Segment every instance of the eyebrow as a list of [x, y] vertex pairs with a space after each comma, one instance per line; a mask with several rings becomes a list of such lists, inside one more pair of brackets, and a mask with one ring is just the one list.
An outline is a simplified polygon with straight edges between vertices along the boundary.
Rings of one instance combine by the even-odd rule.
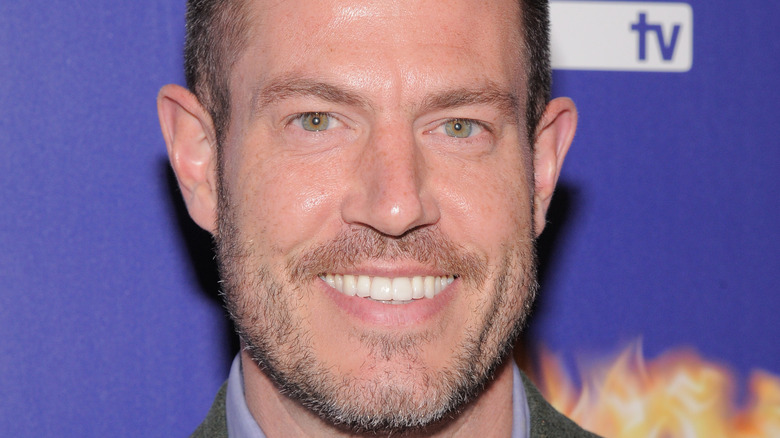
[[256, 114], [262, 112], [264, 108], [278, 101], [292, 97], [308, 97], [312, 96], [328, 102], [355, 106], [370, 107], [367, 101], [357, 93], [328, 83], [297, 76], [285, 76], [275, 79], [264, 85], [258, 87], [253, 91], [250, 106]]
[[473, 105], [487, 105], [495, 107], [501, 112], [503, 116], [511, 120], [518, 120], [519, 110], [519, 100], [515, 94], [503, 90], [494, 83], [489, 82], [484, 85], [474, 88], [460, 88], [448, 90], [430, 95], [423, 101], [422, 108], [425, 110], [438, 110]]
[[[288, 75], [274, 79], [267, 83], [254, 89], [251, 99], [251, 108], [255, 114], [259, 114], [265, 108], [275, 102], [293, 97], [315, 97], [327, 102], [370, 108], [370, 103], [357, 92], [329, 83], [295, 75]], [[493, 82], [488, 82], [481, 86], [450, 89], [432, 93], [425, 97], [418, 109], [425, 111], [440, 110], [471, 105], [487, 105], [492, 106], [499, 110], [504, 117], [510, 120], [517, 120], [519, 113], [519, 100], [515, 94], [505, 91]]]

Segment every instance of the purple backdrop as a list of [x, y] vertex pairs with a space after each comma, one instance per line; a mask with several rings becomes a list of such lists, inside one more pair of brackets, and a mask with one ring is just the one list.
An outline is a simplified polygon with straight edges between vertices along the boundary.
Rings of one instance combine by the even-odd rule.
[[[182, 81], [183, 1], [136, 0], [112, 1], [33, 0], [0, 3], [0, 251], [0, 395], [0, 432], [5, 436], [185, 436], [200, 422], [225, 374], [236, 345], [218, 299], [208, 236], [189, 222], [171, 180], [156, 116], [155, 97], [161, 84]], [[531, 342], [543, 342], [566, 355], [610, 353], [640, 335], [650, 357], [677, 346], [693, 346], [707, 358], [730, 365], [742, 379], [755, 367], [780, 375], [778, 252], [778, 117], [780, 32], [776, 26], [780, 4], [768, 0], [690, 1], [694, 16], [693, 65], [686, 73], [556, 71], [555, 94], [572, 96], [582, 113], [579, 132], [566, 163], [543, 247], [543, 294], [529, 334]]]

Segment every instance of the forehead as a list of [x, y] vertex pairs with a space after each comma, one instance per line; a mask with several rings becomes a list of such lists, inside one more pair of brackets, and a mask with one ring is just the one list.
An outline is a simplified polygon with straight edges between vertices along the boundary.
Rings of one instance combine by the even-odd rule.
[[269, 2], [258, 1], [248, 2], [246, 12], [250, 18], [246, 45], [231, 74], [232, 89], [241, 93], [271, 79], [284, 76], [320, 77], [330, 82], [343, 83], [351, 88], [411, 94], [432, 88], [462, 85], [448, 82], [483, 82], [514, 88], [522, 78], [520, 13], [517, 0], [454, 0], [446, 1], [405, 0], [389, 1], [286, 0]]

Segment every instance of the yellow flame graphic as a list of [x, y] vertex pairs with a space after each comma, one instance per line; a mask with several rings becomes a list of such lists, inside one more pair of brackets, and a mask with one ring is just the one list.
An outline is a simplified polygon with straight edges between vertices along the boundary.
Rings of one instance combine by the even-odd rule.
[[582, 389], [578, 390], [568, 375], [561, 359], [546, 350], [541, 351], [538, 370], [532, 377], [550, 403], [583, 427], [605, 437], [646, 438], [743, 438], [780, 437], [780, 378], [764, 371], [754, 371], [750, 379], [748, 401], [745, 406], [737, 407], [734, 398], [735, 377], [724, 367], [705, 361], [693, 351], [680, 349], [668, 352], [648, 363], [643, 359], [640, 342], [635, 342], [611, 361], [581, 370]]

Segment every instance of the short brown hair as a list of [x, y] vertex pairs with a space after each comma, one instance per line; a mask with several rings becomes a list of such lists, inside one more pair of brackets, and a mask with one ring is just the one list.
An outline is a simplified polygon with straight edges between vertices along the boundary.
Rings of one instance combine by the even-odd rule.
[[222, 143], [229, 122], [230, 104], [229, 78], [231, 69], [240, 56], [245, 47], [249, 29], [249, 22], [244, 13], [245, 0], [188, 0], [186, 18], [186, 34], [184, 54], [185, 77], [188, 88], [195, 94], [212, 118], [218, 143]]

